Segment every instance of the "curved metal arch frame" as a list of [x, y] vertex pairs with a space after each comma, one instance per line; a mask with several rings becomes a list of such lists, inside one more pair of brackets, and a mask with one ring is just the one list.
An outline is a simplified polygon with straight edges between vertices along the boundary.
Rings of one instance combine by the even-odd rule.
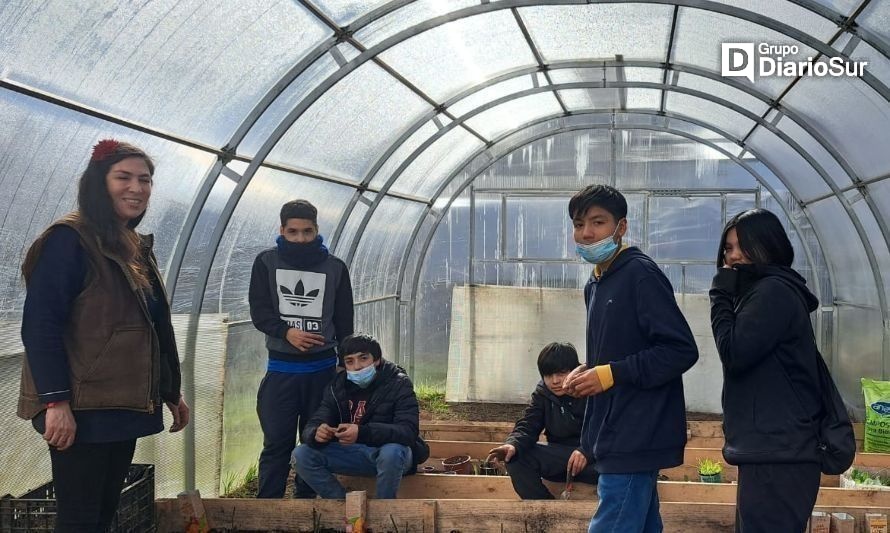
[[[223, 234], [239, 200], [256, 171], [260, 161], [264, 160], [284, 134], [321, 95], [351, 72], [379, 54], [413, 36], [446, 23], [476, 15], [510, 8], [543, 5], [558, 5], [588, 3], [580, 0], [504, 0], [496, 3], [487, 3], [462, 9], [429, 19], [390, 36], [347, 63], [309, 93], [292, 111], [288, 113], [262, 145], [233, 191], [220, 213], [203, 258], [199, 261], [199, 270], [191, 306], [192, 312], [200, 312], [207, 280]], [[755, 23], [787, 36], [828, 56], [844, 56], [830, 46], [801, 31], [772, 19], [736, 7], [703, 0], [591, 0], [595, 3], [648, 3], [680, 6], [716, 12]], [[167, 278], [178, 277], [184, 255], [193, 234], [196, 221], [219, 174], [209, 172], [205, 181], [199, 188], [194, 207], [188, 214], [182, 231], [188, 235], [177, 244]], [[867, 72], [862, 79], [890, 103], [890, 89]], [[377, 18], [383, 15], [388, 7], [397, 8], [394, 4], [387, 4], [375, 11]], [[321, 44], [308, 56], [320, 57]], [[333, 46], [328, 38], [325, 51]], [[294, 74], [296, 69], [291, 69], [288, 74]], [[367, 18], [368, 23], [375, 19]]]
[[[883, 279], [867, 235], [858, 216], [852, 208], [843, 198], [837, 185], [824, 169], [810, 154], [778, 128], [761, 117], [733, 103], [702, 92], [682, 87], [645, 82], [583, 82], [538, 87], [514, 93], [491, 101], [460, 117], [458, 121], [462, 122], [498, 105], [531, 94], [576, 88], [646, 88], [684, 93], [713, 102], [733, 110], [772, 132], [799, 154], [815, 170], [838, 199], [847, 213], [864, 248], [875, 283], [883, 319], [887, 321], [888, 311]], [[414, 151], [411, 157], [404, 161], [390, 177], [365, 214], [346, 256], [346, 263], [351, 263], [364, 231], [381, 201], [391, 186], [420, 153], [437, 140], [459, 125], [453, 122], [433, 135]], [[738, 138], [725, 133], [724, 137], [750, 151], [755, 152]], [[874, 210], [871, 214], [880, 225], [882, 221], [880, 211]], [[884, 238], [890, 251], [890, 236], [885, 233]], [[442, 183], [442, 188], [447, 187], [449, 179], [454, 179], [450, 176]], [[795, 194], [787, 181], [783, 180], [790, 193]]]
[[[568, 132], [601, 129], [636, 130], [646, 130], [671, 133], [706, 145], [718, 151], [744, 168], [776, 198], [780, 198], [776, 191], [749, 165], [716, 144], [683, 131], [663, 127], [640, 125], [617, 126], [600, 124], [580, 125], [545, 132], [512, 145], [500, 155], [479, 168], [454, 191], [450, 199], [437, 216], [423, 244], [417, 257], [424, 257], [436, 230], [453, 202], [480, 174], [508, 155], [516, 150], [539, 140]], [[416, 314], [416, 293], [422, 267], [418, 260], [411, 285], [411, 298], [406, 302], [400, 298], [400, 303], [410, 303], [408, 321], [412, 328], [412, 333], [408, 336], [411, 372], [414, 364], [413, 353], [414, 339], [413, 326]], [[399, 273], [398, 290], [401, 292], [408, 261], [419, 231], [431, 210], [429, 206], [418, 220], [406, 247]], [[565, 115], [557, 115], [535, 121], [517, 129], [500, 138], [499, 142], [535, 125], [559, 118]], [[486, 149], [475, 153], [453, 172], [451, 179], [445, 181], [446, 186], [478, 157], [485, 153]], [[778, 202], [789, 221], [801, 237], [804, 235], [797, 223], [782, 203]], [[801, 242], [808, 261], [812, 267], [816, 264], [808, 245], [802, 237]], [[773, 168], [766, 161], [760, 160], [783, 184], [787, 187], [784, 177]], [[731, 136], [727, 137], [722, 133], [707, 125], [697, 124], [723, 136], [731, 141]], [[817, 293], [822, 293], [818, 279], [813, 279]], [[830, 278], [834, 277], [830, 263], [826, 262]], [[667, 117], [685, 121], [681, 116]], [[803, 214], [809, 221], [809, 214]], [[438, 193], [444, 192], [442, 188]]]

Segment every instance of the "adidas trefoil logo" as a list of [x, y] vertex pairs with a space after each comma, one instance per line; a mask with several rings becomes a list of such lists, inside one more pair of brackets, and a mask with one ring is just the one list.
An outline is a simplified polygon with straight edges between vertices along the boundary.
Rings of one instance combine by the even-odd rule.
[[296, 307], [305, 307], [314, 302], [318, 295], [320, 290], [318, 289], [312, 290], [305, 294], [305, 289], [302, 281], [300, 279], [292, 292], [288, 287], [280, 285], [279, 288], [285, 301]]

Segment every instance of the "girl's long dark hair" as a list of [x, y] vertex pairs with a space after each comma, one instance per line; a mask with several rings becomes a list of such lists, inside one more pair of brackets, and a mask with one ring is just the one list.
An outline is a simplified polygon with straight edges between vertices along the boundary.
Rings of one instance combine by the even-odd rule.
[[758, 208], [741, 212], [728, 221], [722, 233], [717, 259], [717, 267], [721, 268], [724, 264], [724, 251], [728, 232], [735, 227], [739, 245], [742, 251], [753, 263], [764, 264], [772, 264], [790, 267], [794, 259], [794, 250], [786, 233], [777, 216], [773, 213], [765, 209]]
[[[122, 225], [117, 217], [108, 191], [107, 176], [113, 165], [127, 158], [136, 157], [145, 161], [151, 175], [154, 174], [155, 167], [151, 158], [141, 149], [129, 143], [115, 141], [103, 140], [94, 148], [93, 155], [79, 181], [78, 196], [78, 212], [85, 227], [96, 235], [102, 247], [107, 251], [119, 257], [126, 265], [137, 286], [144, 288], [151, 287], [146, 267], [142, 260], [141, 240], [135, 229], [144, 217], [144, 213]], [[22, 268], [26, 281], [35, 266], [40, 251], [32, 248], [26, 256]]]

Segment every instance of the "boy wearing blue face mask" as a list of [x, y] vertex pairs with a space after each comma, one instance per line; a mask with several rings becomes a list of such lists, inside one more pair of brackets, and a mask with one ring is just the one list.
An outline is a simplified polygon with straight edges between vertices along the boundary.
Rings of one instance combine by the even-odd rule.
[[345, 339], [341, 346], [346, 371], [337, 375], [327, 386], [320, 406], [301, 435], [302, 444], [293, 451], [293, 460], [297, 474], [324, 499], [345, 499], [345, 490], [333, 475], [338, 474], [376, 478], [376, 498], [381, 499], [395, 499], [403, 475], [415, 471], [416, 465], [429, 458], [429, 448], [419, 435], [419, 405], [410, 379], [400, 367], [383, 359], [379, 343], [370, 335], [356, 334]]
[[669, 281], [655, 262], [637, 248], [621, 244], [627, 229], [627, 202], [620, 192], [608, 185], [592, 185], [582, 190], [570, 200], [569, 210], [579, 257], [594, 265], [593, 275], [584, 288], [587, 308], [587, 360], [566, 377], [564, 386], [572, 396], [588, 398], [581, 435], [581, 449], [593, 458], [599, 477], [598, 487], [599, 503], [588, 531], [659, 532], [663, 530], [656, 488], [658, 470], [682, 465], [686, 440], [685, 400], [681, 375], [697, 361], [698, 353], [690, 328], [678, 307]]
[[[259, 461], [259, 498], [280, 498], [284, 496], [290, 468], [289, 461], [297, 436], [320, 403], [324, 386], [333, 378], [338, 359], [337, 343], [353, 333], [353, 294], [348, 270], [344, 262], [329, 253], [318, 230], [317, 209], [306, 200], [294, 200], [283, 205], [280, 214], [281, 227], [275, 247], [262, 252], [255, 259], [250, 280], [249, 299], [251, 318], [256, 328], [264, 333], [269, 354], [267, 372], [260, 385], [257, 397], [257, 411], [264, 436], [263, 448]], [[295, 485], [295, 497], [314, 497], [312, 490], [298, 478]]]

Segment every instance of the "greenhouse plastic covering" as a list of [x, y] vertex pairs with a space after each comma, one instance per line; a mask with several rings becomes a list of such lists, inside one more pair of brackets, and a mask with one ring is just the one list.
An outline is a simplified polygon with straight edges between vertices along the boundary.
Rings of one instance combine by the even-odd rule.
[[[700, 346], [701, 361], [686, 377], [689, 409], [719, 413], [720, 367], [707, 323], [707, 295], [722, 224], [739, 211], [760, 205], [779, 214], [796, 250], [795, 263], [822, 304], [813, 316], [819, 345], [850, 408], [862, 409], [859, 377], [890, 378], [890, 0], [802, 0], [502, 1], [366, 0], [81, 2], [8, 0], [0, 4], [0, 401], [4, 438], [18, 444], [0, 449], [0, 493], [22, 493], [48, 477], [48, 460], [32, 430], [14, 415], [23, 350], [19, 334], [25, 291], [20, 269], [26, 248], [49, 223], [75, 207], [76, 182], [94, 142], [110, 136], [145, 148], [157, 163], [152, 204], [140, 230], [155, 233], [156, 251], [172, 300], [185, 377], [184, 389], [197, 421], [180, 436], [161, 435], [142, 440], [136, 457], [158, 463], [159, 496], [195, 487], [212, 496], [255, 462], [260, 447], [254, 395], [266, 363], [261, 335], [250, 325], [247, 290], [253, 256], [274, 243], [281, 203], [306, 197], [319, 208], [319, 226], [327, 244], [349, 267], [355, 293], [356, 329], [379, 337], [386, 356], [408, 369], [416, 383], [446, 384], [449, 400], [521, 402], [537, 378], [532, 358], [553, 331], [535, 322], [533, 301], [545, 306], [582, 341], [583, 315], [562, 311], [578, 298], [591, 270], [576, 257], [565, 205], [574, 192], [591, 183], [613, 184], [628, 196], [630, 241], [652, 256], [668, 276]], [[724, 76], [721, 53], [723, 43], [767, 43], [794, 46], [787, 61], [868, 61], [862, 76]], [[510, 324], [527, 324], [522, 335], [511, 335]]]

